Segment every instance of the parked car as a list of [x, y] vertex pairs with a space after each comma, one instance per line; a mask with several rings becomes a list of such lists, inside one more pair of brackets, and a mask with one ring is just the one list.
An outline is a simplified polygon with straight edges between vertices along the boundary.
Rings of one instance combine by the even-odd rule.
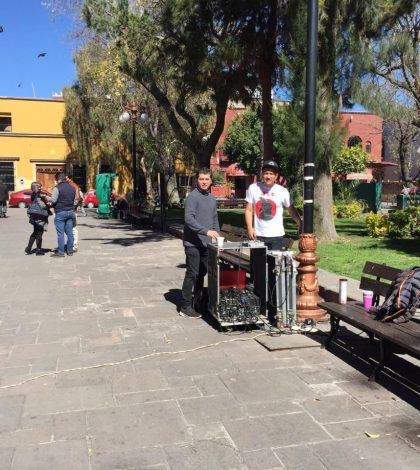
[[[14, 207], [25, 208], [29, 206], [31, 202], [31, 190], [29, 189], [23, 189], [25, 190], [18, 191], [9, 195], [9, 207]], [[52, 196], [50, 192], [45, 190], [41, 190], [41, 194], [48, 196]]]
[[99, 207], [98, 206], [98, 200], [96, 195], [96, 191], [93, 189], [89, 189], [91, 190], [88, 190], [85, 196], [83, 201], [83, 205], [89, 208]]

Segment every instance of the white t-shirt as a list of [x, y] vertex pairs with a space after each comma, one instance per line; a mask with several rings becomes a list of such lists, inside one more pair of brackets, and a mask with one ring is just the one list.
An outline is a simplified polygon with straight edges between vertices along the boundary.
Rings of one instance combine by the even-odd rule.
[[277, 184], [270, 188], [266, 187], [261, 181], [250, 185], [246, 193], [246, 202], [254, 204], [254, 226], [257, 236], [270, 237], [285, 236], [283, 221], [283, 208], [287, 208], [291, 206], [290, 195], [287, 189]]

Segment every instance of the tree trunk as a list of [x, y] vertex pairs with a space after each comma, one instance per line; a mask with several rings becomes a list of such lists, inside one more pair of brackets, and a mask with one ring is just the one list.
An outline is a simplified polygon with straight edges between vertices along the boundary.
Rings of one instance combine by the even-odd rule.
[[332, 180], [331, 174], [318, 170], [315, 182], [314, 195], [315, 199], [314, 210], [314, 218], [315, 232], [318, 240], [321, 241], [333, 242], [337, 240], [337, 235], [334, 222], [333, 209]]

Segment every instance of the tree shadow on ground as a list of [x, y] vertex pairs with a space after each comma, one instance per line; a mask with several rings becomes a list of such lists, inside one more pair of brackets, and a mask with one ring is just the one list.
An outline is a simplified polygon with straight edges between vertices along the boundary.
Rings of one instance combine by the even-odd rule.
[[[328, 351], [366, 376], [366, 381], [379, 361], [379, 342], [376, 340], [372, 342], [367, 338], [353, 332], [344, 326], [340, 326], [340, 330], [331, 342], [330, 347]], [[399, 355], [393, 354], [379, 376], [377, 382], [389, 391], [418, 409], [420, 409], [420, 372], [419, 367]], [[307, 336], [323, 345], [327, 336], [325, 333], [320, 332], [319, 334], [312, 334]]]

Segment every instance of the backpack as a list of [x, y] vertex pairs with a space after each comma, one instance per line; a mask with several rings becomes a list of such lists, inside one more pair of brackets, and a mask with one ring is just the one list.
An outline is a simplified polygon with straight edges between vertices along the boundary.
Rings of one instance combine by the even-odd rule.
[[29, 206], [27, 210], [27, 215], [30, 217], [35, 217], [33, 218], [40, 217], [48, 217], [49, 213], [47, 209], [44, 209], [40, 206], [38, 197], [35, 197], [34, 199]]
[[401, 272], [392, 283], [389, 289], [386, 297], [383, 303], [380, 307], [372, 307], [369, 312], [375, 315], [375, 320], [386, 322], [403, 323], [409, 321], [412, 316], [416, 313], [416, 309], [420, 306], [420, 267], [414, 267]]

